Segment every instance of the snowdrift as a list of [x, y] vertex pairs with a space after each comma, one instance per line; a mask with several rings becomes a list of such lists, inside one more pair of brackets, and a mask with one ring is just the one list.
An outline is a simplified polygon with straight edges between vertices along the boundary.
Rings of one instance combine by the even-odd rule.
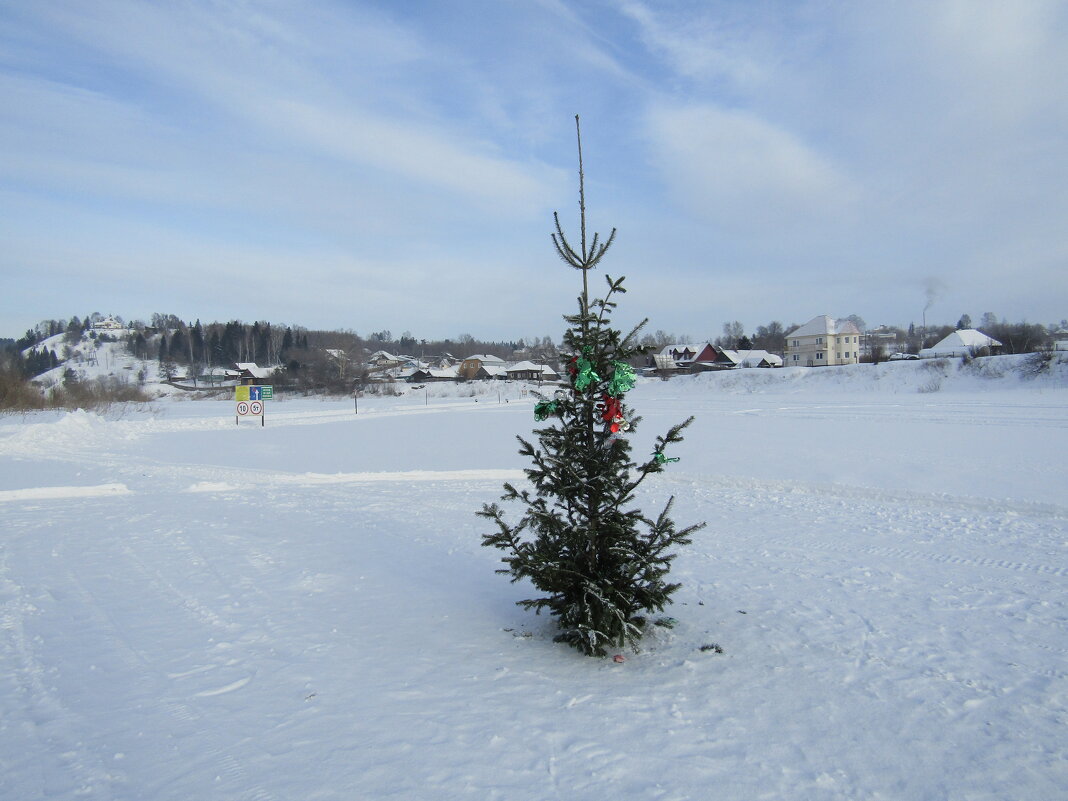
[[974, 392], [994, 390], [1051, 388], [1068, 388], [1068, 354], [1052, 353], [986, 357], [972, 359], [946, 358], [813, 368], [791, 367], [776, 369], [745, 369], [704, 373], [691, 377], [695, 384], [717, 392], [740, 393], [883, 393]]

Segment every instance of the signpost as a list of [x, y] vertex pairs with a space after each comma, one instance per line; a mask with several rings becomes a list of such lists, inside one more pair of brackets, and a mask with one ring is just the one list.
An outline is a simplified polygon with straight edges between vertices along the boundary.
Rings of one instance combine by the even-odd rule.
[[241, 416], [259, 416], [261, 420], [261, 427], [265, 425], [265, 400], [273, 399], [273, 386], [269, 385], [262, 386], [241, 386], [235, 387], [236, 414], [235, 424], [239, 424]]

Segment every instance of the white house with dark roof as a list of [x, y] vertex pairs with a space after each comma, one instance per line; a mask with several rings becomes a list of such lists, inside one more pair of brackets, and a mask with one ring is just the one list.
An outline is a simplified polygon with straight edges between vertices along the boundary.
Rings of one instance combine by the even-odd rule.
[[803, 366], [808, 367], [855, 364], [859, 363], [861, 333], [854, 323], [848, 320], [837, 320], [827, 315], [821, 315], [786, 335], [785, 366]]

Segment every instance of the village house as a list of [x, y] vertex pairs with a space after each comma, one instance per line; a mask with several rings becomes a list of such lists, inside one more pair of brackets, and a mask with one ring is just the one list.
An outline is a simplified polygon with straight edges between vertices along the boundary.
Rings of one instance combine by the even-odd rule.
[[452, 354], [446, 352], [441, 355], [436, 357], [432, 357], [427, 360], [430, 367], [438, 369], [446, 369], [458, 366], [459, 360], [455, 358]]
[[774, 368], [783, 366], [783, 359], [779, 356], [766, 350], [738, 350], [722, 349], [720, 357], [717, 361], [717, 366], [721, 365], [729, 369], [738, 368]]
[[[507, 377], [504, 371], [506, 364], [501, 358], [490, 355], [473, 355], [461, 360], [458, 371], [458, 378], [465, 380], [471, 380], [479, 378], [502, 378]], [[483, 368], [495, 368], [492, 370]]]
[[505, 369], [506, 375], [509, 380], [542, 381], [554, 381], [559, 379], [559, 375], [551, 368], [545, 365], [536, 364], [530, 361], [523, 361]]
[[237, 373], [238, 382], [242, 385], [265, 385], [270, 381], [275, 368], [261, 367], [254, 363], [235, 363], [233, 368]]
[[811, 367], [855, 364], [859, 363], [859, 357], [861, 333], [854, 323], [848, 320], [837, 320], [827, 315], [821, 315], [786, 335], [785, 362], [786, 366], [802, 366]]
[[410, 357], [397, 356], [383, 350], [379, 350], [371, 355], [368, 361], [368, 368], [371, 370], [384, 370], [399, 367], [404, 365], [410, 361]]
[[120, 331], [125, 329], [125, 326], [112, 316], [108, 316], [92, 324], [92, 329], [104, 331]]
[[454, 366], [443, 368], [421, 367], [414, 370], [407, 376], [405, 380], [412, 383], [421, 383], [451, 381], [457, 380], [457, 368]]
[[715, 369], [715, 364], [719, 356], [719, 351], [708, 342], [696, 344], [676, 344], [665, 347], [654, 359], [658, 369], [674, 369], [680, 371], [698, 371]]
[[477, 380], [505, 380], [508, 378], [507, 371], [507, 367], [503, 364], [481, 364], [473, 377]]
[[[872, 354], [890, 354], [899, 350], [899, 330], [886, 325], [881, 325], [875, 328], [870, 329], [862, 336], [861, 345], [861, 352]], [[901, 347], [905, 344], [901, 339]]]

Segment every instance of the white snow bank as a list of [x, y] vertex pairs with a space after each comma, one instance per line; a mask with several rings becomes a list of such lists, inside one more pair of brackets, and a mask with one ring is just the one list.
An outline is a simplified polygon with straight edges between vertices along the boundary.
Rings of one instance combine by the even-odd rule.
[[945, 358], [812, 368], [792, 367], [773, 369], [743, 369], [705, 373], [671, 379], [686, 381], [719, 392], [742, 393], [812, 393], [847, 392], [884, 393], [981, 392], [1008, 389], [1068, 389], [1068, 355], [1054, 355], [1028, 354], [977, 358], [969, 362], [960, 358]]
[[128, 494], [129, 490], [124, 484], [118, 483], [93, 486], [58, 486], [29, 488], [16, 490], [0, 490], [0, 503], [18, 501], [49, 500], [111, 496]]

